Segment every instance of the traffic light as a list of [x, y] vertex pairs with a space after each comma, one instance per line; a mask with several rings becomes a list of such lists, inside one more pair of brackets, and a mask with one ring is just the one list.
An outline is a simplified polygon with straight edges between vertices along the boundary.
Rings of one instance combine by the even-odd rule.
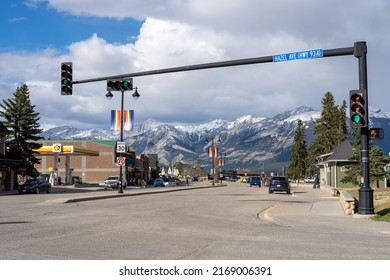
[[368, 115], [367, 93], [365, 90], [364, 90], [351, 90], [350, 93], [350, 117], [351, 127], [364, 127], [368, 126], [368, 119], [367, 115]]
[[128, 91], [133, 90], [133, 79], [131, 78], [127, 78], [129, 79], [123, 79], [107, 80], [107, 91]]
[[61, 63], [61, 95], [72, 95], [72, 62], [63, 62], [65, 63]]
[[370, 140], [383, 140], [384, 138], [384, 129], [382, 128], [371, 128], [369, 131], [369, 136]]

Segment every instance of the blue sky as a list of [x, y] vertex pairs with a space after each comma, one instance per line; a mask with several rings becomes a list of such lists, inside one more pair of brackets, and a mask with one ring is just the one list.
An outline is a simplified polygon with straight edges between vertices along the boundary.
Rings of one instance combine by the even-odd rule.
[[[44, 129], [65, 124], [81, 128], [109, 128], [109, 110], [120, 108], [120, 98], [116, 94], [110, 102], [105, 98], [106, 86], [105, 81], [74, 85], [72, 96], [60, 96], [60, 64], [65, 61], [73, 62], [73, 80], [86, 79], [172, 67], [263, 56], [320, 48], [325, 49], [352, 47], [355, 41], [366, 41], [368, 48], [368, 68], [369, 104], [389, 113], [390, 94], [387, 87], [390, 43], [390, 0], [332, 0], [324, 1], [302, 0], [174, 0], [19, 0], [15, 1], [3, 0], [0, 4], [0, 28], [2, 36], [0, 43], [0, 98], [10, 98], [18, 85], [25, 83], [29, 86], [31, 100], [41, 117], [41, 124]], [[337, 105], [349, 98], [349, 91], [359, 87], [357, 59], [352, 56], [344, 57], [264, 64], [140, 77], [133, 79], [141, 96], [137, 101], [132, 100], [130, 92], [125, 99], [125, 109], [134, 109], [136, 122], [141, 122], [150, 118], [169, 123], [188, 123], [193, 124], [215, 119], [233, 120], [242, 116], [269, 117], [300, 106], [308, 106], [321, 111], [321, 99], [328, 90], [333, 93]]]
[[1, 51], [33, 51], [50, 47], [65, 52], [67, 46], [74, 42], [80, 41], [89, 38], [91, 34], [95, 33], [104, 38], [109, 42], [123, 44], [133, 42], [139, 34], [140, 27], [142, 26], [142, 21], [131, 19], [124, 19], [88, 17], [75, 16], [69, 13], [59, 13], [53, 8], [48, 6], [46, 2], [31, 3], [23, 1], [2, 0], [0, 14], [2, 29]]

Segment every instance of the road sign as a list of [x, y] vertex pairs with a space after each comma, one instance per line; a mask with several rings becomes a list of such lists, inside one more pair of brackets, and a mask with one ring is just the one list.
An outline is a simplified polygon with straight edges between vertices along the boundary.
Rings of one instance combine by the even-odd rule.
[[117, 159], [116, 160], [118, 165], [123, 166], [125, 164], [126, 160], [126, 158], [124, 157], [117, 157]]
[[125, 142], [117, 142], [117, 146], [116, 151], [118, 153], [123, 153], [125, 152], [125, 148], [126, 146]]
[[314, 50], [310, 50], [295, 52], [282, 54], [278, 54], [273, 56], [273, 62], [281, 62], [294, 60], [307, 59], [318, 58], [323, 57], [323, 50], [321, 49], [312, 49]]

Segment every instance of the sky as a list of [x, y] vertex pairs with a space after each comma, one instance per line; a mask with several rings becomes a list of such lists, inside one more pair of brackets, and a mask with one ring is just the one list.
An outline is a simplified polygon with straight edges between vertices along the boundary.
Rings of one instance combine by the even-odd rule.
[[[330, 0], [326, 1], [308, 0], [152, 0], [148, 1], [142, 0], [1, 0], [0, 5], [0, 100], [11, 98], [17, 87], [25, 83], [29, 86], [31, 101], [39, 115], [42, 129], [63, 125], [70, 125], [81, 129], [94, 128], [110, 129], [110, 110], [120, 109], [120, 92], [113, 92], [114, 96], [110, 101], [106, 99], [106, 81], [100, 81], [73, 85], [73, 96], [60, 96], [60, 63], [71, 61], [73, 65], [73, 80], [77, 81], [173, 67], [265, 56], [316, 49], [329, 49], [353, 47], [355, 42], [367, 41], [368, 92], [370, 105], [389, 113], [390, 96], [386, 82], [389, 78], [390, 46], [390, 0]], [[124, 108], [135, 110], [135, 122], [141, 122], [150, 118], [167, 123], [195, 124], [215, 119], [233, 120], [242, 116], [269, 117], [300, 106], [309, 106], [316, 110], [322, 110], [321, 100], [328, 90], [333, 94], [338, 105], [344, 100], [348, 102], [350, 90], [359, 89], [358, 60], [353, 56], [308, 59], [274, 63], [267, 63], [146, 76], [134, 77], [134, 84], [141, 96], [137, 101], [131, 97], [132, 92], [125, 92]]]

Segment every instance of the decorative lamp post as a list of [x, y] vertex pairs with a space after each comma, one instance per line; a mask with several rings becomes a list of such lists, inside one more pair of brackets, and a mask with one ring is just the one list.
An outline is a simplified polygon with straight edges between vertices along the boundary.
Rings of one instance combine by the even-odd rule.
[[[216, 144], [215, 142], [219, 143], [221, 142], [221, 138], [219, 137], [211, 137], [211, 146], [209, 147], [210, 155], [212, 158], [212, 165], [213, 179], [212, 184], [214, 187], [216, 178], [216, 171], [215, 173], [216, 167], [216, 163], [217, 153]], [[208, 143], [210, 142], [207, 137], [204, 143]]]
[[223, 156], [226, 156], [226, 153], [222, 153], [221, 151], [220, 155], [219, 164], [218, 163], [219, 167], [219, 178], [221, 178], [220, 183], [222, 187], [222, 181], [223, 173], [222, 175], [223, 170], [224, 162]]
[[[123, 142], [124, 119], [124, 92], [133, 90], [133, 82], [132, 78], [128, 78], [126, 79], [107, 80], [107, 94], [105, 95], [108, 100], [111, 100], [113, 97], [113, 93], [112, 95], [111, 91], [119, 91], [121, 92], [121, 96], [120, 127], [120, 142]], [[118, 193], [123, 193], [123, 180], [122, 165], [119, 165], [120, 169], [119, 168], [120, 185], [118, 191]], [[140, 96], [140, 95], [136, 86], [134, 93], [132, 95], [135, 100], [137, 100]]]

